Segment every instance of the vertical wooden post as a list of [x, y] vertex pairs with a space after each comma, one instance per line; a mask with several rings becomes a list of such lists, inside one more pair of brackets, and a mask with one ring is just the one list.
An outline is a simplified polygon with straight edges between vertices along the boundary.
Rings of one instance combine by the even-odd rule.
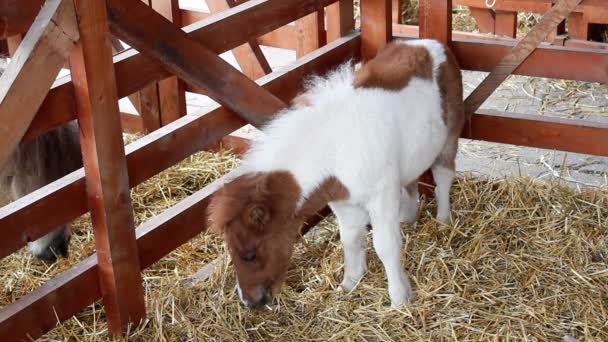
[[503, 11], [495, 11], [495, 34], [509, 37], [516, 38], [517, 28], [517, 12]]
[[361, 0], [361, 20], [360, 18], [361, 25], [362, 59], [365, 61], [373, 58], [381, 48], [387, 44], [392, 38], [392, 0]]
[[452, 0], [421, 0], [419, 3], [419, 25], [420, 29], [419, 34], [420, 38], [430, 38], [438, 40], [446, 44], [450, 44], [452, 36], [451, 34], [452, 28]]
[[[187, 111], [186, 106], [184, 84], [177, 77], [173, 76], [158, 82], [158, 92], [160, 105], [161, 123], [163, 126], [185, 115]], [[169, 20], [173, 22], [175, 26], [182, 28], [181, 26], [178, 0], [151, 0], [152, 8]]]
[[401, 18], [401, 7], [403, 0], [392, 0], [392, 22], [398, 24], [400, 24]]
[[[419, 32], [420, 38], [429, 38], [436, 39], [447, 45], [451, 44], [452, 34], [452, 0], [421, 0], [419, 4], [419, 23], [420, 30]], [[432, 174], [429, 169], [420, 177], [419, 181], [425, 184], [434, 185]], [[419, 189], [420, 193], [428, 197], [432, 196], [433, 192], [431, 187], [419, 185]]]
[[120, 120], [112, 54], [104, 1], [75, 0], [81, 40], [69, 57], [75, 94], [77, 114], [80, 128], [80, 138], [87, 184], [87, 194], [95, 235], [100, 281], [110, 334], [118, 335], [132, 323], [137, 324], [145, 317], [145, 306], [129, 188], [127, 169]]
[[589, 38], [589, 23], [586, 19], [583, 13], [571, 13], [568, 18], [568, 36], [573, 39], [588, 40]]
[[495, 13], [492, 10], [485, 8], [470, 7], [470, 12], [476, 23], [478, 28], [481, 33], [488, 33], [493, 34], [495, 33], [496, 21]]
[[[129, 99], [141, 118], [143, 123], [143, 132], [146, 134], [151, 132], [161, 127], [160, 106], [158, 91], [158, 88], [156, 84], [152, 84], [145, 87], [139, 91], [128, 96]], [[111, 42], [113, 49], [113, 53], [120, 52], [125, 49], [117, 38], [112, 37]], [[124, 128], [123, 126], [123, 131], [127, 131]], [[143, 1], [147, 4], [149, 2]]]
[[335, 40], [345, 35], [353, 30], [355, 26], [354, 15], [354, 5], [353, 0], [341, 0], [327, 7], [326, 13], [327, 19], [327, 41], [330, 42]]
[[297, 34], [296, 39], [296, 58], [299, 58], [325, 45], [327, 40], [325, 35], [324, 14], [324, 10], [319, 10], [308, 15], [296, 21]]

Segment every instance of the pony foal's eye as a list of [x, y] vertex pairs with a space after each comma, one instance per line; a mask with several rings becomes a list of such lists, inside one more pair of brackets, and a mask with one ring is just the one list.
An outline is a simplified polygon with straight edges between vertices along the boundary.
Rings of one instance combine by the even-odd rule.
[[255, 261], [256, 257], [256, 253], [255, 252], [251, 252], [246, 254], [242, 256], [241, 255], [241, 259], [244, 261], [249, 262]]

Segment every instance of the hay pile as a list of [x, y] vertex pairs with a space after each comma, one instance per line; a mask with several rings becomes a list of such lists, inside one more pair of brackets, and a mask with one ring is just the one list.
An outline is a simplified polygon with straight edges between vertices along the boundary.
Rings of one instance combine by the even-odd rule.
[[[536, 182], [529, 179], [487, 180], [461, 177], [453, 189], [455, 223], [453, 227], [442, 225], [432, 219], [434, 203], [422, 203], [418, 223], [403, 226], [406, 247], [402, 255], [419, 297], [414, 304], [391, 311], [381, 264], [370, 249], [370, 271], [356, 290], [347, 295], [335, 293], [342, 275], [342, 250], [334, 221], [330, 218], [308, 235], [303, 243], [298, 246], [284, 290], [272, 308], [253, 313], [242, 307], [234, 290], [235, 279], [220, 238], [203, 234], [143, 272], [149, 319], [128, 338], [133, 341], [196, 341], [208, 338], [230, 341], [245, 340], [463, 340], [496, 339], [558, 340], [567, 334], [589, 341], [608, 340], [608, 194], [607, 190], [578, 192], [560, 185]], [[168, 207], [238, 164], [238, 159], [227, 153], [201, 153], [138, 187], [133, 193], [137, 223]], [[93, 242], [87, 218], [78, 220], [70, 258], [47, 267], [23, 252], [0, 261], [0, 302], [5, 305], [92, 252]], [[42, 340], [107, 340], [103, 308], [95, 304], [46, 335]], [[196, 270], [219, 257], [215, 270], [208, 279], [191, 286], [187, 285]]]

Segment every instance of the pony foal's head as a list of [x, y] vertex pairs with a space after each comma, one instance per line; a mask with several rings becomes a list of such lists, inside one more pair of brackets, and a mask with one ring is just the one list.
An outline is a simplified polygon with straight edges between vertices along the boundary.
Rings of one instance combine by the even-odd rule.
[[267, 304], [278, 292], [287, 272], [294, 245], [300, 234], [299, 230], [300, 224], [295, 215], [300, 189], [292, 175], [287, 172], [278, 171], [274, 172], [262, 172], [243, 175], [224, 185], [213, 197], [210, 207], [210, 219], [213, 229], [222, 231], [237, 274], [239, 296], [248, 307], [255, 307]]

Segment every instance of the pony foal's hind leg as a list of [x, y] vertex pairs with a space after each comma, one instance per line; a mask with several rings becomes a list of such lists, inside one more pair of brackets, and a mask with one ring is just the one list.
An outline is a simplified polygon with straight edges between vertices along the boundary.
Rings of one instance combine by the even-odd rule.
[[437, 207], [437, 220], [447, 224], [451, 223], [450, 208], [450, 191], [455, 174], [455, 159], [457, 148], [457, 141], [454, 143], [447, 143], [444, 148], [434, 163], [431, 168], [435, 183], [436, 183], [435, 192]]
[[399, 209], [400, 186], [381, 193], [367, 205], [372, 225], [373, 240], [374, 248], [385, 269], [388, 282], [388, 288], [392, 306], [396, 307], [402, 304], [409, 303], [414, 298], [409, 279], [401, 263], [401, 250], [403, 246], [400, 225]]

